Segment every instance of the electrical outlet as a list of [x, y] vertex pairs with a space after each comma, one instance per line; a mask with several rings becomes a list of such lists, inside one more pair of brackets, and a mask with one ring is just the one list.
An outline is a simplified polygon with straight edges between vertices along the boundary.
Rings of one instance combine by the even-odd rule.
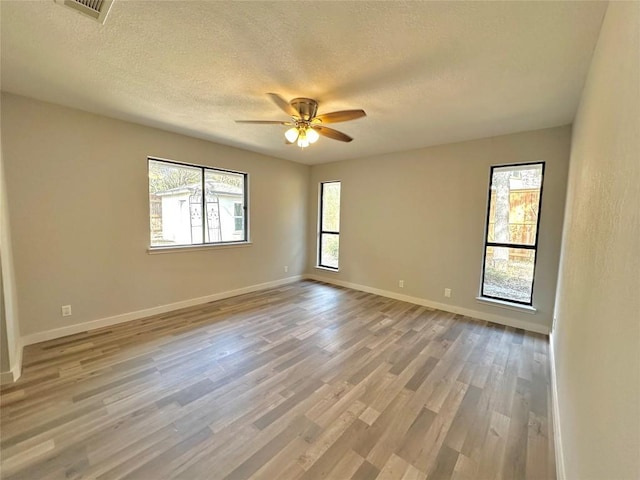
[[399, 288], [404, 288], [404, 280], [399, 280], [399, 283], [398, 281]]
[[444, 291], [444, 296], [447, 297], [451, 297], [451, 289], [449, 288], [445, 288]]
[[61, 313], [63, 317], [71, 316], [72, 314], [72, 312], [71, 305], [63, 305], [65, 306], [61, 306]]
[[286, 264], [284, 267], [284, 272], [287, 273], [288, 271], [288, 267]]

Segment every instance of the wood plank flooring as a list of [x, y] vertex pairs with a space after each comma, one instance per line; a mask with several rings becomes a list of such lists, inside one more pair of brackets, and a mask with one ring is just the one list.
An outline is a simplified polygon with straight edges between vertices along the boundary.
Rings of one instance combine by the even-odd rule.
[[1, 391], [1, 470], [3, 479], [260, 479], [411, 480], [440, 479], [555, 479], [547, 337], [348, 289], [306, 280], [276, 289], [254, 293], [38, 344], [25, 348], [23, 377]]

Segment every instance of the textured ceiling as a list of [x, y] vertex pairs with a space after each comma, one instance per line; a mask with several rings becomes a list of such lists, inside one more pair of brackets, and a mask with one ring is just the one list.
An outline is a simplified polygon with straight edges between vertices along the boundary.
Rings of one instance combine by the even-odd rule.
[[[426, 146], [565, 124], [572, 122], [606, 5], [601, 2], [369, 2], [325, 1], [303, 2], [144, 1], [116, 0], [104, 25], [51, 1], [1, 1], [0, 6], [1, 30], [1, 80], [2, 90], [300, 162], [312, 164], [420, 148]], [[288, 99], [301, 95], [318, 99], [321, 113], [343, 109], [364, 108], [368, 117], [332, 126], [354, 137], [354, 142], [344, 143], [324, 138], [305, 150], [284, 145], [284, 126], [235, 124], [234, 119], [288, 119], [264, 93], [276, 92]]]

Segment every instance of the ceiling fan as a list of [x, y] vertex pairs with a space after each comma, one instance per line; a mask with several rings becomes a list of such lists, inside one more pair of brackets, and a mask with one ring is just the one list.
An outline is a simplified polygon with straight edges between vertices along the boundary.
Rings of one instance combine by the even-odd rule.
[[317, 115], [318, 105], [317, 101], [309, 98], [295, 98], [289, 102], [276, 93], [267, 93], [276, 105], [291, 117], [291, 121], [247, 120], [236, 120], [236, 123], [263, 124], [274, 124], [292, 126], [285, 133], [285, 144], [296, 144], [300, 147], [304, 148], [317, 141], [320, 135], [336, 140], [347, 142], [352, 142], [352, 137], [334, 129], [325, 126], [322, 124], [342, 122], [366, 116], [365, 111], [360, 109], [339, 111]]

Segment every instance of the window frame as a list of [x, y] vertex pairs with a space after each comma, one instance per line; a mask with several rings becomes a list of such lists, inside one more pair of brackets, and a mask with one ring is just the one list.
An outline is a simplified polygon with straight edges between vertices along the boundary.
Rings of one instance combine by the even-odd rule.
[[[540, 222], [541, 217], [546, 161], [536, 161], [534, 162], [516, 163], [510, 164], [492, 165], [490, 170], [486, 217], [483, 247], [483, 255], [479, 299], [484, 299], [502, 302], [519, 306], [533, 307], [535, 281], [538, 256], [538, 249]], [[502, 168], [534, 166], [541, 165], [541, 180], [539, 192], [535, 239], [533, 245], [498, 242], [492, 242], [488, 240], [489, 231], [492, 193], [494, 170]], [[487, 252], [488, 247], [534, 250], [533, 272], [532, 276], [530, 301], [528, 302], [490, 295], [484, 293], [485, 287], [485, 276]]]
[[324, 188], [325, 184], [331, 184], [336, 183], [340, 184], [340, 195], [341, 193], [341, 180], [335, 180], [329, 181], [320, 182], [319, 214], [318, 237], [317, 267], [334, 271], [339, 271], [339, 257], [338, 260], [338, 267], [331, 266], [322, 264], [322, 242], [323, 234], [336, 235], [340, 238], [340, 226], [338, 223], [338, 231], [324, 230], [323, 227], [324, 195]]
[[[151, 245], [151, 230], [149, 230], [149, 251], [157, 250], [158, 251], [176, 249], [183, 249], [204, 248], [220, 246], [229, 246], [246, 244], [250, 244], [248, 215], [249, 197], [249, 177], [247, 172], [238, 171], [221, 168], [195, 164], [156, 157], [147, 156], [147, 175], [149, 174], [151, 161], [184, 167], [201, 169], [201, 186], [202, 190], [201, 201], [201, 210], [203, 218], [202, 225], [202, 243], [179, 244], [173, 245]], [[240, 240], [230, 240], [215, 242], [205, 242], [205, 237], [206, 221], [204, 220], [206, 213], [206, 191], [205, 187], [206, 177], [205, 172], [208, 171], [227, 173], [243, 176], [243, 214], [244, 238]], [[151, 219], [151, 211], [149, 208], [149, 219]], [[234, 214], [234, 224], [236, 218]]]

